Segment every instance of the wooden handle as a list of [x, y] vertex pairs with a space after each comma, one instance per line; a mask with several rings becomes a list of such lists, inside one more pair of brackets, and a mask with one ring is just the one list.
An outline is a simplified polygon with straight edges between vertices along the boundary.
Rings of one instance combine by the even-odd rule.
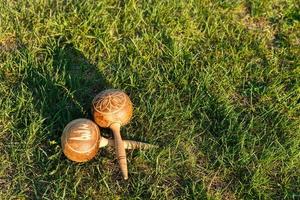
[[[150, 144], [137, 141], [129, 140], [123, 140], [125, 150], [126, 149], [144, 149], [159, 148], [157, 147], [159, 146]], [[102, 137], [101, 138], [99, 148], [107, 146], [115, 146], [115, 141], [113, 139], [109, 139]]]
[[113, 146], [115, 145], [111, 143], [114, 143], [114, 140], [105, 138], [103, 137], [101, 137], [99, 143], [99, 148], [101, 148], [107, 146]]
[[128, 172], [127, 163], [126, 154], [124, 146], [124, 142], [122, 140], [120, 132], [120, 124], [118, 123], [114, 123], [110, 125], [110, 127], [112, 130], [114, 135], [115, 147], [116, 153], [119, 163], [120, 168], [124, 179], [127, 180], [128, 178]]
[[150, 144], [137, 141], [129, 140], [124, 140], [124, 143], [125, 149], [143, 149], [158, 148], [158, 146]]

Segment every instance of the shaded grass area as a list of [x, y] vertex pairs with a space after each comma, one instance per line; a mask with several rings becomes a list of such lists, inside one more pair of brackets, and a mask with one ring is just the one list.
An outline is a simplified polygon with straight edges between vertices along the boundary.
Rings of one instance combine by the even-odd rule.
[[[25, 1], [18, 3], [3, 0], [0, 4], [0, 136], [1, 140], [0, 149], [0, 198], [33, 199], [129, 199], [296, 199], [300, 194], [300, 149], [299, 116], [300, 40], [299, 3], [295, 1], [275, 1], [263, 1], [192, 1], [188, 2], [140, 1], [67, 1], [39, 2]], [[134, 103], [134, 119], [121, 130], [124, 138], [144, 141], [160, 145], [160, 149], [145, 151], [131, 151], [127, 152], [130, 180], [122, 181], [113, 149], [101, 149], [96, 158], [87, 163], [77, 164], [66, 159], [60, 148], [60, 136], [64, 127], [70, 120], [81, 117], [90, 118], [90, 106], [92, 98], [103, 89], [113, 87], [126, 91]], [[112, 136], [108, 130], [101, 130], [103, 135]]]

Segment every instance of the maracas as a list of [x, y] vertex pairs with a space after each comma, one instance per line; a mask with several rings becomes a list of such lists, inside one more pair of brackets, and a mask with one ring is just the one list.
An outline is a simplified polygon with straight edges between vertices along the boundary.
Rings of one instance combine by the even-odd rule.
[[99, 129], [95, 123], [90, 120], [86, 119], [77, 119], [68, 123], [64, 129], [61, 138], [61, 143], [64, 154], [71, 160], [78, 162], [84, 162], [90, 160], [97, 154], [99, 147], [100, 133]]
[[[78, 162], [84, 162], [92, 159], [97, 153], [99, 148], [106, 146], [114, 146], [114, 141], [103, 137], [101, 137], [99, 128], [94, 122], [88, 119], [80, 118], [81, 119], [76, 119], [68, 123], [64, 129], [61, 138], [61, 142], [64, 154], [71, 160]], [[125, 149], [138, 149], [136, 148], [145, 149], [157, 147], [155, 145], [129, 140], [124, 140], [124, 145]]]
[[123, 142], [120, 134], [120, 130], [121, 126], [127, 124], [130, 120], [132, 116], [133, 108], [132, 104], [128, 96], [123, 92], [119, 90], [114, 89], [111, 89], [100, 92], [93, 100], [92, 103], [92, 111], [95, 122], [101, 127], [108, 128], [112, 129], [114, 137], [116, 153], [118, 158], [119, 163], [124, 179], [128, 179], [128, 172], [127, 165], [126, 154]]

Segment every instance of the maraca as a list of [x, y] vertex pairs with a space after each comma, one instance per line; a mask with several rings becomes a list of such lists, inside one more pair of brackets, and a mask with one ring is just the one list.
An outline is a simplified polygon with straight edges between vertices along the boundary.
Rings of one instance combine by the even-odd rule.
[[95, 122], [101, 127], [108, 128], [112, 129], [114, 137], [116, 153], [118, 158], [119, 163], [124, 179], [128, 179], [128, 172], [127, 165], [126, 154], [123, 142], [121, 137], [120, 130], [121, 126], [127, 124], [130, 120], [132, 116], [133, 108], [132, 104], [128, 96], [123, 92], [119, 90], [114, 89], [111, 89], [100, 92], [93, 100], [92, 103], [92, 111]]
[[[76, 119], [68, 123], [64, 129], [61, 138], [61, 143], [64, 154], [71, 160], [78, 162], [84, 162], [92, 159], [97, 153], [99, 148], [106, 146], [114, 146], [114, 141], [103, 137], [101, 137], [99, 128], [94, 122], [88, 119], [80, 118], [81, 119]], [[156, 147], [156, 146], [150, 144], [134, 141], [128, 140], [124, 140], [124, 147], [127, 149], [138, 149], [136, 148], [146, 149]]]

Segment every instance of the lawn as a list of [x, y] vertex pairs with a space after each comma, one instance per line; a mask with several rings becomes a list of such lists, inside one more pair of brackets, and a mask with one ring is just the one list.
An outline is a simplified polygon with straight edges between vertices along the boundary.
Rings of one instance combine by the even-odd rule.
[[[296, 0], [263, 0], [145, 1], [91, 0], [67, 1], [28, 0], [24, 1], [2, 0], [0, 6], [0, 199], [218, 199], [300, 199], [300, 3]], [[91, 118], [91, 101], [96, 94], [107, 88], [117, 88], [127, 92], [135, 106], [132, 121], [121, 129], [123, 138], [141, 141], [159, 145], [159, 149], [127, 151], [129, 177], [127, 181], [122, 180], [114, 148], [102, 148], [93, 160], [80, 164], [68, 160], [61, 151], [60, 138], [64, 126], [70, 121], [77, 118]], [[112, 137], [111, 130], [101, 129], [101, 135]]]

